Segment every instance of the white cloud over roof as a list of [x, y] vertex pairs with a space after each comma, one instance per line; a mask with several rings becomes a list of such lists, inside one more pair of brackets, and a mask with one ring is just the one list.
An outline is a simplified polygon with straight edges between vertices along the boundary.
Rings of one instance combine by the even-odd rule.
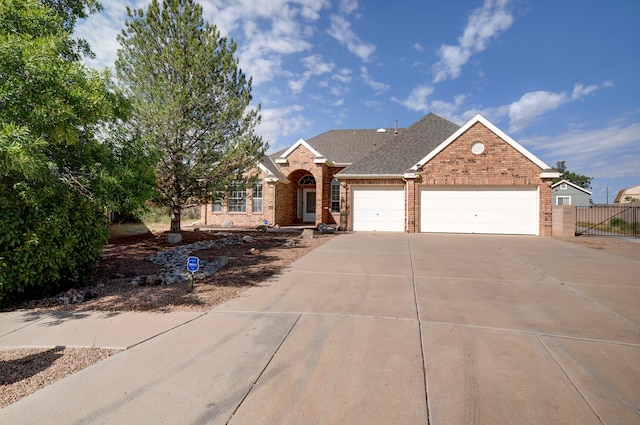
[[484, 5], [471, 13], [463, 33], [458, 39], [458, 45], [452, 45], [442, 44], [438, 52], [441, 60], [432, 67], [435, 75], [434, 82], [439, 82], [450, 79], [457, 79], [460, 75], [461, 69], [470, 59], [473, 55], [486, 49], [491, 39], [495, 37], [510, 27], [513, 22], [513, 18], [508, 8], [509, 0], [485, 0]]

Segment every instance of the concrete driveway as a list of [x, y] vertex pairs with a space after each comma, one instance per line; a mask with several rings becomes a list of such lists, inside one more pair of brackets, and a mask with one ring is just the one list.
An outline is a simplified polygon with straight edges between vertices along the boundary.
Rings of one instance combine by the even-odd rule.
[[[339, 236], [296, 262], [287, 272], [204, 315], [184, 317], [184, 324], [147, 315], [126, 326], [154, 328], [131, 348], [59, 382], [0, 411], [0, 423], [111, 424], [436, 424], [640, 424], [640, 262], [545, 237], [376, 233], [358, 233]], [[9, 338], [28, 338], [28, 326], [0, 338], [1, 347]], [[170, 323], [160, 332], [162, 320]]]

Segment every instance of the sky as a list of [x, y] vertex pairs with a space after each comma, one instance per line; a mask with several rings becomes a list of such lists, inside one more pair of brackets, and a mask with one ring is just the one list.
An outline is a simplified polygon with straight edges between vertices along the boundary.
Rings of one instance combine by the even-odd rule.
[[[640, 0], [473, 0], [443, 1], [419, 0], [202, 0], [204, 19], [238, 44], [237, 56], [242, 71], [253, 79], [254, 106], [261, 104], [262, 122], [256, 131], [270, 144], [269, 153], [332, 129], [382, 128], [407, 127], [431, 111], [461, 126], [478, 112], [550, 166], [564, 160], [570, 171], [592, 177], [592, 200], [596, 203], [611, 203], [620, 189], [640, 184], [640, 24]], [[101, 0], [105, 10], [78, 23], [75, 34], [88, 40], [97, 58], [85, 62], [93, 68], [113, 68], [119, 45], [116, 39], [127, 18], [126, 7], [147, 9], [148, 0]]]

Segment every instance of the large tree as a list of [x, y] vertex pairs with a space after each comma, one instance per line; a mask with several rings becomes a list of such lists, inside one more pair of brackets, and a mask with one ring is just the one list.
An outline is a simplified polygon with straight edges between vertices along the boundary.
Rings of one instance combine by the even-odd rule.
[[553, 183], [557, 183], [558, 181], [565, 180], [569, 181], [585, 189], [591, 189], [591, 181], [594, 177], [588, 177], [588, 176], [575, 173], [568, 170], [566, 165], [566, 161], [558, 161], [555, 166], [555, 170], [561, 173], [560, 177], [553, 180]]
[[221, 191], [233, 180], [237, 179], [264, 155], [266, 145], [255, 132], [255, 126], [260, 122], [259, 107], [251, 108], [251, 78], [247, 79], [240, 69], [235, 55], [237, 46], [234, 41], [221, 36], [216, 26], [203, 21], [201, 5], [189, 0], [164, 0], [161, 6], [157, 0], [152, 0], [146, 11], [128, 9], [128, 19], [118, 39], [121, 45], [116, 63], [117, 78], [128, 88], [133, 105], [134, 123], [141, 135], [157, 148], [159, 159], [156, 169], [159, 203], [171, 209], [171, 232], [180, 231], [180, 215], [183, 208], [206, 202], [212, 194]]
[[[136, 188], [132, 191], [122, 186], [131, 181], [149, 181], [148, 167], [139, 165], [147, 150], [133, 138], [111, 139], [109, 128], [120, 125], [126, 117], [127, 103], [112, 83], [109, 73], [90, 70], [78, 59], [88, 45], [71, 37], [74, 22], [87, 11], [95, 10], [100, 6], [93, 0], [1, 0], [0, 8], [0, 301], [21, 292], [47, 292], [63, 286], [82, 284], [88, 280], [108, 233], [105, 218], [105, 207], [124, 205], [134, 208]], [[130, 159], [133, 151], [137, 162]]]

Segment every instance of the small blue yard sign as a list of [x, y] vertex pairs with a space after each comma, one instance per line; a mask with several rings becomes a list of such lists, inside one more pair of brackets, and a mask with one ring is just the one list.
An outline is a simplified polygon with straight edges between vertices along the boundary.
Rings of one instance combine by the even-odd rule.
[[187, 260], [187, 268], [189, 272], [194, 273], [198, 271], [199, 269], [199, 258], [197, 257], [190, 256]]
[[269, 223], [268, 219], [264, 219], [263, 222], [263, 223], [265, 226], [269, 224]]

